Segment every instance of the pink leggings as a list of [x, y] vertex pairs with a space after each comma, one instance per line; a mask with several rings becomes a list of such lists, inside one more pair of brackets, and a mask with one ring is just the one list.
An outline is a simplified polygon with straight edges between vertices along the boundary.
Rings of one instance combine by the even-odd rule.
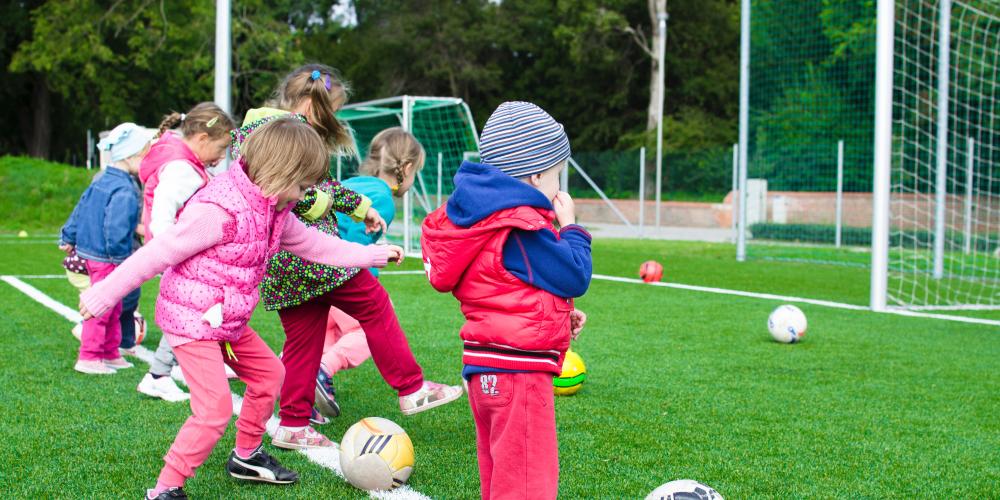
[[247, 386], [236, 426], [236, 447], [254, 448], [261, 443], [267, 421], [272, 415], [274, 404], [284, 377], [284, 368], [281, 361], [249, 326], [239, 339], [230, 343], [236, 359], [232, 359], [225, 353], [225, 343], [217, 341], [192, 341], [172, 348], [190, 389], [192, 416], [188, 418], [178, 433], [173, 444], [164, 459], [166, 463], [159, 476], [159, 483], [166, 486], [183, 486], [185, 480], [194, 476], [194, 470], [207, 459], [229, 424], [233, 413], [233, 401], [224, 365], [229, 365]]
[[[103, 315], [84, 321], [78, 359], [87, 361], [119, 358], [120, 354], [118, 350], [122, 334], [120, 323], [120, 318], [122, 311], [122, 304], [120, 301]], [[95, 284], [103, 280], [115, 269], [117, 265], [85, 259], [85, 264], [89, 274], [91, 284]]]
[[339, 309], [331, 306], [326, 330], [326, 334], [321, 361], [321, 367], [331, 376], [342, 370], [357, 367], [371, 356], [365, 333], [359, 322]]

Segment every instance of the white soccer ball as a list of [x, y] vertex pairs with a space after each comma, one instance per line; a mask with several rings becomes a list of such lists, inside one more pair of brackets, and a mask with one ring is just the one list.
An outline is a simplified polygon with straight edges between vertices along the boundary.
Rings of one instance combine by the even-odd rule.
[[776, 341], [784, 343], [794, 343], [800, 340], [805, 335], [807, 328], [807, 320], [803, 312], [797, 306], [785, 304], [778, 307], [771, 313], [768, 319], [768, 328], [772, 336]]
[[402, 485], [407, 481], [412, 472], [414, 464], [414, 452], [411, 440], [402, 428], [390, 420], [377, 417], [367, 417], [349, 427], [340, 444], [340, 464], [345, 477], [349, 483], [363, 490], [390, 490]]
[[684, 479], [669, 482], [658, 487], [646, 497], [646, 500], [723, 500], [722, 496], [712, 488], [695, 480]]

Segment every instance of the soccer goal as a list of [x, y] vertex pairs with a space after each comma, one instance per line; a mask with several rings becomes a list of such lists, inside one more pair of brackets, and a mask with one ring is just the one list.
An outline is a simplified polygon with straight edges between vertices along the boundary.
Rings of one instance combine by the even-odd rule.
[[872, 280], [872, 308], [897, 307], [919, 310], [957, 310], [1000, 309], [1000, 3], [993, 1], [910, 0], [895, 2], [879, 1], [875, 150], [875, 205]]
[[770, 2], [743, 0], [740, 142], [740, 201], [737, 258], [804, 261], [869, 268], [871, 284], [870, 304], [874, 309], [947, 310], [1000, 309], [1000, 0], [891, 0], [823, 2]]
[[337, 115], [340, 120], [348, 124], [353, 132], [358, 156], [354, 158], [335, 158], [330, 173], [340, 179], [355, 175], [361, 160], [365, 156], [371, 139], [382, 130], [393, 127], [402, 127], [414, 134], [426, 151], [425, 165], [410, 190], [402, 199], [403, 216], [391, 230], [387, 238], [402, 245], [409, 256], [419, 249], [419, 227], [424, 217], [442, 203], [443, 198], [453, 191], [453, 177], [462, 161], [467, 159], [478, 160], [478, 136], [470, 110], [462, 99], [447, 97], [399, 96], [347, 105]]

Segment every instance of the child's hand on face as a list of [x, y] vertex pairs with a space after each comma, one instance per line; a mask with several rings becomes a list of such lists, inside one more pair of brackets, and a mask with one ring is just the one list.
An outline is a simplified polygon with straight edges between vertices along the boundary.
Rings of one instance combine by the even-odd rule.
[[559, 191], [553, 201], [553, 204], [557, 221], [560, 227], [564, 227], [568, 225], [576, 223], [575, 210], [575, 203], [567, 192]]
[[571, 340], [577, 340], [587, 320], [587, 316], [584, 312], [577, 309], [575, 309], [570, 313], [571, 329]]
[[387, 224], [378, 212], [374, 208], [370, 208], [366, 214], [364, 221], [366, 228], [366, 234], [370, 234], [374, 233], [387, 231]]

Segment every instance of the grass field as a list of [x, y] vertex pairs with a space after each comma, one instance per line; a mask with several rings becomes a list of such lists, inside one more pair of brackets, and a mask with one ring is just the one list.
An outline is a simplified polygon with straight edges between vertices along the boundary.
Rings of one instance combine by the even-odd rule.
[[[589, 325], [575, 347], [586, 360], [590, 379], [578, 395], [557, 400], [562, 498], [636, 498], [671, 479], [692, 478], [708, 483], [728, 498], [832, 498], [996, 498], [1000, 490], [1000, 328], [805, 305], [811, 328], [804, 343], [788, 346], [771, 342], [764, 323], [776, 301], [596, 280], [577, 306], [589, 313]], [[0, 338], [0, 390], [8, 416], [0, 430], [5, 453], [0, 471], [0, 489], [17, 498], [57, 497], [134, 498], [152, 484], [173, 436], [188, 414], [188, 407], [144, 398], [135, 391], [144, 365], [103, 379], [72, 371], [78, 343], [69, 333], [70, 323], [6, 284], [0, 283]], [[861, 304], [867, 303], [867, 270], [805, 263], [761, 261], [735, 263], [731, 245], [599, 240], [594, 247], [595, 273], [632, 277], [640, 262], [653, 258], [665, 263], [667, 281]], [[434, 498], [474, 498], [478, 492], [472, 419], [466, 402], [410, 417], [401, 417], [394, 396], [370, 363], [337, 376], [338, 396], [345, 414], [321, 430], [337, 441], [349, 425], [364, 416], [385, 416], [406, 427], [416, 447], [417, 465], [410, 484], [417, 491]], [[458, 330], [462, 320], [454, 298], [434, 292], [420, 274], [384, 276], [415, 353], [429, 378], [457, 383], [460, 369]], [[284, 463], [302, 474], [302, 482], [290, 487], [247, 485], [231, 480], [222, 469], [235, 432], [232, 428], [186, 489], [195, 498], [348, 498], [365, 496], [332, 473], [296, 453], [275, 452]], [[60, 254], [49, 238], [0, 238], [0, 275], [58, 275]], [[22, 279], [60, 302], [74, 307], [77, 297], [65, 279]], [[259, 310], [251, 324], [278, 351], [283, 338], [276, 315]], [[141, 310], [152, 318], [156, 282], [145, 286]], [[153, 327], [145, 345], [154, 347], [160, 333]], [[419, 262], [412, 258], [403, 268], [417, 270]]]

